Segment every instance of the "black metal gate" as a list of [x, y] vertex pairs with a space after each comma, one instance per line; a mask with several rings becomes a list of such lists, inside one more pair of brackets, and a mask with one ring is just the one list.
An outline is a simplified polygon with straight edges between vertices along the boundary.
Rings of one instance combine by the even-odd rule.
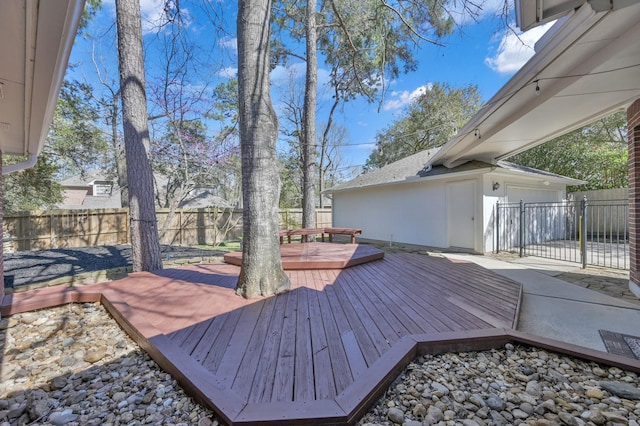
[[620, 269], [629, 269], [628, 212], [628, 200], [588, 201], [584, 199], [580, 201], [567, 201], [551, 203], [497, 203], [494, 212], [494, 252], [504, 251], [517, 252], [521, 256], [534, 256], [581, 263], [583, 268], [589, 265], [601, 266]]

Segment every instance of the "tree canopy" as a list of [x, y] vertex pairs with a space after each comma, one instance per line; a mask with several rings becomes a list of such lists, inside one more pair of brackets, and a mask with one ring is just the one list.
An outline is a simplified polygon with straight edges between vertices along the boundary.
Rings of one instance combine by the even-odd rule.
[[407, 106], [401, 117], [376, 135], [376, 147], [367, 159], [366, 168], [379, 168], [403, 158], [421, 151], [442, 146], [462, 127], [481, 106], [481, 101], [477, 86], [472, 85], [462, 88], [454, 88], [445, 83], [435, 83], [427, 85], [425, 92]]
[[619, 112], [586, 126], [507, 159], [511, 162], [525, 166], [531, 167], [586, 181], [586, 184], [572, 189], [589, 190], [619, 188], [628, 186], [626, 113]]

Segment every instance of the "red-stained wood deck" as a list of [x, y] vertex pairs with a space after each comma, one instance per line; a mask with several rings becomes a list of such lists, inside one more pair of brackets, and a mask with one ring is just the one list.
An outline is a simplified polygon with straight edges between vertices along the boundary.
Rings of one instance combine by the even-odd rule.
[[[281, 245], [280, 247], [283, 269], [288, 270], [342, 269], [384, 258], [384, 252], [370, 245], [354, 244], [335, 244], [327, 243], [314, 242], [310, 243]], [[241, 266], [242, 258], [242, 252], [233, 252], [224, 255], [225, 262], [239, 266]]]
[[244, 300], [233, 293], [240, 268], [227, 264], [198, 265], [149, 273], [135, 273], [120, 281], [73, 288], [50, 288], [5, 296], [2, 315], [74, 301], [101, 301], [118, 321], [165, 370], [177, 377], [188, 392], [214, 409], [225, 422], [237, 424], [345, 424], [354, 422], [381, 394], [400, 369], [416, 355], [417, 335], [423, 340], [438, 340], [440, 335], [452, 339], [447, 347], [456, 348], [456, 342], [467, 337], [481, 340], [477, 347], [500, 338], [490, 329], [510, 329], [516, 323], [521, 293], [521, 285], [473, 264], [415, 254], [387, 254], [384, 259], [341, 270], [288, 270], [293, 288], [288, 293], [268, 298]]

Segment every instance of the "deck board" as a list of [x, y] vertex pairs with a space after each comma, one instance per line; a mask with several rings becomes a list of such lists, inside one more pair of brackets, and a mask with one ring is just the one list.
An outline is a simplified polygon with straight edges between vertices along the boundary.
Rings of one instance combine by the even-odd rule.
[[283, 321], [282, 329], [282, 333], [275, 371], [274, 383], [272, 391], [271, 400], [273, 402], [293, 401], [294, 377], [296, 349], [296, 326], [298, 319], [298, 298], [299, 292], [291, 292], [286, 296], [287, 304]]
[[218, 316], [222, 321], [213, 324], [219, 329], [210, 328], [209, 332], [212, 333], [218, 332], [217, 337], [206, 356], [203, 362], [203, 366], [209, 370], [215, 373], [217, 372], [225, 352], [233, 335], [241, 314], [242, 310], [234, 310], [232, 312]]
[[235, 378], [231, 387], [237, 394], [249, 394], [256, 381], [255, 378], [259, 371], [258, 365], [263, 357], [263, 349], [266, 342], [279, 335], [279, 329], [276, 334], [270, 329], [273, 314], [275, 310], [276, 302], [283, 298], [268, 298], [262, 302], [262, 309], [255, 325], [253, 332], [246, 348], [240, 353], [233, 354], [242, 359]]
[[[257, 354], [256, 371], [252, 385], [249, 390], [249, 402], [254, 402], [271, 401], [270, 396], [272, 393], [277, 362], [277, 357], [280, 347], [280, 342], [282, 338], [282, 332], [288, 295], [284, 297], [273, 298], [270, 300], [275, 300], [275, 305], [272, 312], [270, 320], [263, 333], [265, 338], [262, 348]], [[256, 329], [256, 333], [261, 330]]]
[[295, 364], [293, 401], [307, 401], [315, 399], [315, 389], [312, 360], [312, 351], [310, 339], [304, 339], [299, 337], [306, 335], [311, 336], [311, 331], [309, 309], [309, 296], [312, 291], [302, 286], [297, 292], [298, 300], [298, 321], [296, 325], [296, 341], [295, 345], [296, 349]]
[[344, 346], [334, 343], [342, 340], [335, 319], [332, 306], [327, 295], [327, 291], [317, 292], [318, 301], [320, 306], [321, 320], [324, 325], [324, 329], [327, 341], [333, 344], [328, 344], [328, 348], [331, 365], [331, 369], [333, 380], [333, 388], [334, 393], [339, 393], [354, 381], [353, 379], [345, 351]]
[[[384, 259], [343, 269], [286, 270], [292, 284], [290, 292], [269, 298], [259, 298], [247, 301], [234, 293], [239, 267], [226, 264], [194, 265], [151, 273], [136, 273], [123, 280], [68, 289], [44, 289], [5, 298], [2, 315], [74, 301], [102, 301], [110, 309], [119, 310], [115, 316], [155, 357], [204, 401], [209, 401], [222, 418], [232, 423], [303, 424], [352, 422], [353, 411], [343, 412], [340, 407], [372, 403], [371, 395], [381, 391], [398, 369], [416, 350], [414, 336], [475, 332], [513, 324], [517, 315], [521, 286], [474, 264], [415, 254], [386, 254]], [[298, 247], [299, 252], [310, 249], [315, 260], [323, 254], [319, 250], [331, 250], [332, 244], [321, 243], [313, 247]], [[336, 253], [347, 253], [343, 246]]]

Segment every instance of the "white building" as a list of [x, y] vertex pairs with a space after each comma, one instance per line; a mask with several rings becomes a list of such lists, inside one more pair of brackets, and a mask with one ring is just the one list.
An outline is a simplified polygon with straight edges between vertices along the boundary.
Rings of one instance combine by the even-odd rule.
[[438, 149], [421, 152], [360, 176], [330, 189], [333, 199], [333, 225], [337, 227], [354, 227], [363, 229], [362, 238], [388, 242], [413, 244], [444, 248], [455, 247], [481, 252], [493, 250], [493, 235], [494, 207], [496, 202], [558, 202], [566, 198], [566, 185], [578, 185], [584, 182], [554, 174], [499, 161], [494, 164], [474, 160], [452, 168], [439, 165], [429, 166], [430, 159], [437, 153]]

